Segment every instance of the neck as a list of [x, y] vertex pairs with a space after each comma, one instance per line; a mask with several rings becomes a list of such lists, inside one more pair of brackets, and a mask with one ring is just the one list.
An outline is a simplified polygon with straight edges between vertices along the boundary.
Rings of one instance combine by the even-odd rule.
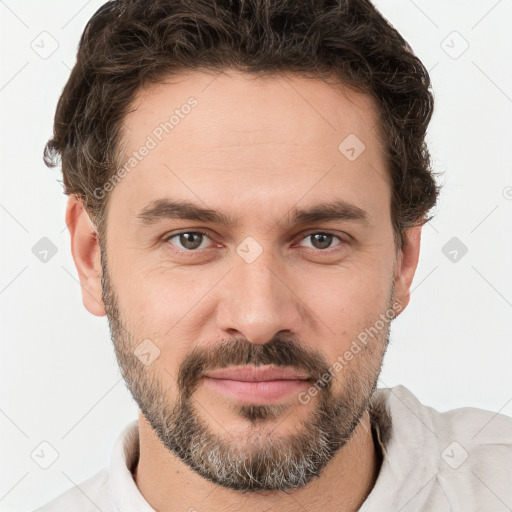
[[226, 504], [240, 512], [259, 512], [263, 509], [279, 508], [280, 512], [297, 511], [297, 503], [310, 512], [321, 511], [354, 512], [358, 510], [374, 486], [382, 462], [380, 452], [375, 446], [371, 430], [370, 415], [366, 412], [349, 441], [336, 455], [324, 469], [320, 477], [310, 482], [306, 487], [286, 492], [275, 491], [267, 492], [242, 493], [221, 487], [206, 480], [192, 470], [164, 447], [142, 414], [139, 414], [139, 429], [140, 457], [134, 471], [134, 480], [145, 499], [158, 512], [172, 512], [186, 510], [208, 510], [213, 512], [226, 510]]

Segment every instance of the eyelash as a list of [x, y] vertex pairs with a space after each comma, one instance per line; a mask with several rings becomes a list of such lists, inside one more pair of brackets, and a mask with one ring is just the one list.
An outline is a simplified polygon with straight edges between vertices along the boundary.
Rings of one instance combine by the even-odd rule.
[[[336, 250], [336, 247], [342, 246], [348, 244], [348, 241], [343, 239], [338, 235], [329, 231], [311, 231], [304, 235], [300, 240], [301, 241], [315, 234], [320, 234], [332, 236], [339, 239], [340, 243], [334, 247], [326, 249], [311, 249], [315, 251], [315, 252], [328, 254], [329, 253]], [[193, 234], [201, 234], [208, 238], [212, 239], [211, 238], [208, 232], [200, 230], [185, 230], [165, 236], [162, 243], [168, 243], [172, 239], [186, 233]], [[192, 255], [199, 252], [206, 249], [194, 249], [184, 250], [177, 248], [172, 244], [173, 246], [173, 250], [178, 253]]]

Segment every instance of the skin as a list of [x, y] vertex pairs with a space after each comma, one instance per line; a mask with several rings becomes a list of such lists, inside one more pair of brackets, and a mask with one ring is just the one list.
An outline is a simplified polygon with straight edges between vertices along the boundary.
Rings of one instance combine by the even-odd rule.
[[[347, 351], [360, 333], [371, 326], [395, 303], [405, 310], [419, 257], [421, 226], [404, 231], [404, 245], [398, 251], [394, 244], [390, 210], [391, 185], [377, 125], [376, 105], [371, 97], [324, 81], [284, 75], [256, 79], [240, 73], [228, 72], [216, 76], [192, 72], [140, 91], [124, 124], [123, 146], [125, 158], [140, 147], [155, 127], [192, 95], [199, 103], [111, 192], [107, 221], [105, 265], [102, 269], [100, 248], [94, 227], [80, 200], [70, 196], [66, 216], [71, 235], [73, 257], [79, 273], [85, 307], [94, 315], [109, 315], [110, 322], [121, 324], [112, 334], [120, 365], [131, 380], [131, 392], [142, 400], [144, 390], [152, 389], [163, 403], [152, 407], [164, 417], [179, 396], [178, 374], [193, 349], [216, 355], [220, 342], [239, 339], [254, 347], [268, 343], [277, 333], [291, 335], [330, 366]], [[167, 449], [143, 413], [139, 414], [140, 458], [133, 478], [146, 500], [160, 512], [192, 510], [294, 511], [300, 505], [309, 511], [355, 511], [362, 505], [376, 481], [381, 462], [372, 439], [367, 405], [380, 371], [390, 331], [387, 324], [364, 350], [355, 355], [331, 381], [330, 393], [349, 404], [353, 397], [366, 407], [350, 437], [318, 475], [305, 485], [286, 491], [239, 492], [207, 480]], [[252, 425], [232, 398], [226, 397], [198, 382], [191, 394], [195, 414], [215, 437], [226, 442], [238, 453], [251, 453], [264, 445], [262, 439], [289, 441], [304, 420], [314, 418], [322, 392], [305, 404], [295, 395], [280, 402], [281, 409], [275, 408], [276, 417]], [[135, 220], [138, 212], [153, 200], [167, 196], [186, 200], [236, 217], [236, 227], [182, 220], [163, 220], [149, 227]], [[368, 213], [368, 223], [351, 220], [337, 220], [301, 226], [285, 225], [287, 213], [296, 206], [303, 207], [335, 199], [350, 201]], [[150, 339], [160, 351], [157, 359], [147, 367], [129, 358], [142, 339]], [[186, 255], [173, 250], [187, 251], [178, 238], [162, 241], [172, 233], [207, 231], [200, 248]], [[349, 161], [337, 147], [350, 134], [356, 134], [367, 148], [355, 161]], [[235, 252], [247, 236], [257, 240], [263, 253], [249, 264]], [[309, 235], [325, 231], [335, 235], [328, 249], [317, 248]], [[108, 266], [108, 295], [100, 278]], [[114, 299], [117, 312], [107, 306]]]

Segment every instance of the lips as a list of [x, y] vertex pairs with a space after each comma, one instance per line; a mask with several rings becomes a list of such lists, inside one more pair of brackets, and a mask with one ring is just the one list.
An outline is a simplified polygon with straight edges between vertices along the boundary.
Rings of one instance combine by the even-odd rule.
[[280, 368], [269, 365], [261, 367], [251, 366], [237, 367], [215, 370], [204, 374], [204, 383], [208, 388], [240, 403], [253, 404], [264, 404], [275, 403], [293, 395], [297, 396], [302, 391], [310, 385], [311, 379], [306, 375], [290, 368]]
[[251, 366], [229, 368], [216, 370], [205, 373], [204, 376], [209, 378], [216, 379], [232, 380], [248, 382], [261, 382], [281, 380], [301, 380], [305, 381], [310, 380], [309, 376], [305, 374], [289, 368], [280, 368], [269, 365], [261, 367]]

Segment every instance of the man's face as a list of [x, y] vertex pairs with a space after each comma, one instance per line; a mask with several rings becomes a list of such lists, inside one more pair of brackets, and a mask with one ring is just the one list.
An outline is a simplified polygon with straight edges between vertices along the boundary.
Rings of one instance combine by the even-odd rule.
[[[319, 81], [283, 75], [264, 79], [235, 74], [210, 75], [191, 73], [141, 91], [124, 123], [124, 163], [136, 152], [137, 161], [112, 191], [107, 220], [106, 251], [103, 255], [103, 297], [121, 370], [134, 399], [164, 445], [205, 479], [236, 490], [284, 490], [306, 485], [343, 448], [366, 410], [377, 382], [388, 340], [390, 317], [406, 306], [394, 303], [395, 267], [397, 261], [390, 212], [391, 185], [377, 129], [376, 108], [370, 97]], [[295, 372], [296, 377], [264, 384], [205, 377], [210, 371], [243, 366], [271, 366]], [[216, 219], [176, 218], [167, 202], [184, 202], [220, 213], [234, 222], [226, 225]], [[337, 219], [295, 218], [295, 212], [338, 201], [357, 207]], [[172, 128], [164, 124], [177, 109]]]

